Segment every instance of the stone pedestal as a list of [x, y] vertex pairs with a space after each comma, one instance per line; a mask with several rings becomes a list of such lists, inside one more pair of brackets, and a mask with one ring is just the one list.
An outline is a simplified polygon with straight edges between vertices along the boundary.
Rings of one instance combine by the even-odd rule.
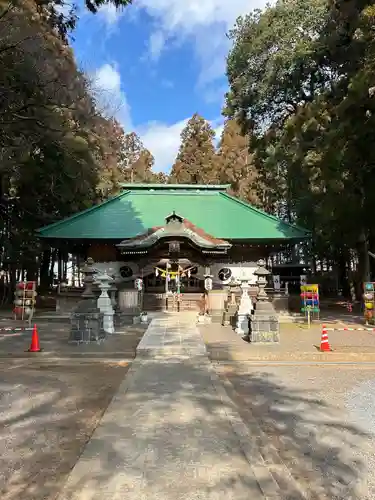
[[118, 308], [120, 313], [127, 313], [131, 315], [135, 315], [140, 314], [141, 311], [139, 298], [140, 294], [138, 290], [134, 289], [126, 289], [118, 291]]
[[227, 296], [227, 290], [211, 290], [209, 293], [209, 303], [210, 309], [209, 307], [211, 319], [213, 323], [221, 323], [223, 316], [223, 312], [225, 308], [225, 303]]
[[262, 259], [258, 261], [258, 268], [254, 273], [257, 277], [258, 292], [255, 312], [252, 318], [250, 338], [251, 343], [270, 343], [279, 342], [279, 323], [277, 314], [272, 303], [270, 302], [265, 289], [267, 282], [266, 278], [270, 273], [265, 267], [265, 263]]
[[108, 293], [110, 298], [112, 307], [114, 312], [116, 313], [117, 307], [117, 287], [115, 281], [116, 276], [113, 268], [109, 268], [107, 273], [111, 278], [112, 279]]
[[96, 275], [96, 282], [101, 292], [97, 302], [97, 306], [101, 313], [103, 313], [103, 327], [105, 332], [109, 334], [114, 334], [114, 312], [111, 300], [108, 293], [111, 287], [111, 283], [113, 280], [108, 274], [104, 273], [100, 273]]
[[236, 296], [235, 292], [239, 284], [232, 276], [232, 279], [228, 286], [228, 292], [227, 299], [224, 310], [222, 320], [222, 326], [230, 326], [235, 327], [235, 321], [237, 313], [237, 309]]
[[82, 294], [82, 299], [78, 304], [71, 316], [71, 326], [69, 338], [69, 342], [73, 342], [77, 343], [97, 341], [98, 342], [105, 339], [106, 335], [103, 326], [103, 321], [104, 315], [97, 307], [97, 300], [93, 288], [95, 269], [93, 265], [94, 261], [89, 257], [83, 270], [85, 277], [84, 284], [85, 288]]
[[250, 287], [247, 280], [241, 280], [241, 287], [242, 293], [238, 310], [237, 315], [237, 324], [235, 330], [237, 334], [242, 336], [248, 335], [249, 331], [249, 321], [253, 307], [251, 299], [248, 293]]
[[118, 299], [116, 319], [116, 324], [121, 326], [133, 323], [133, 318], [139, 316], [141, 312], [141, 292], [135, 289], [124, 289], [118, 291]]
[[69, 339], [69, 342], [76, 343], [81, 343], [98, 342], [103, 340], [106, 338], [105, 331], [103, 327], [103, 314], [98, 310], [95, 307], [96, 300], [94, 298], [91, 303], [88, 301], [84, 303], [82, 302], [80, 307], [78, 307], [71, 315], [71, 327]]

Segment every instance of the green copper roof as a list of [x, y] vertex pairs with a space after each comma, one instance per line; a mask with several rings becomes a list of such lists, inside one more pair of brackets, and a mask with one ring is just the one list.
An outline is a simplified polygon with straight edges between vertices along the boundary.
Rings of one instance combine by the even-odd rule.
[[134, 237], [153, 227], [164, 226], [166, 217], [174, 211], [212, 236], [222, 239], [255, 240], [283, 240], [294, 239], [299, 240], [310, 236], [308, 231], [282, 222], [278, 219], [242, 202], [226, 193], [227, 186], [212, 185], [206, 186], [197, 185], [127, 184], [126, 190], [119, 195], [71, 217], [40, 229], [38, 234], [44, 238], [73, 239], [106, 239], [121, 240]]

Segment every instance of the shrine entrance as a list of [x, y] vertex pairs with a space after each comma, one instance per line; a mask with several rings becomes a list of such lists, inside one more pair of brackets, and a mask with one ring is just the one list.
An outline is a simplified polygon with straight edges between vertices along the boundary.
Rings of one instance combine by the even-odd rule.
[[[133, 260], [137, 255], [144, 265], [140, 268], [148, 269], [148, 274], [142, 273], [142, 279], [144, 283], [144, 307], [149, 309], [163, 305], [165, 310], [199, 310], [204, 294], [205, 280], [207, 272], [202, 273], [202, 269], [209, 269], [211, 261], [225, 258], [232, 244], [224, 240], [218, 239], [206, 233], [186, 219], [174, 212], [165, 218], [165, 225], [149, 229], [144, 233], [130, 239], [123, 241], [116, 246], [122, 255], [131, 256]], [[154, 271], [149, 273], [150, 265]]]
[[150, 274], [144, 279], [145, 293], [156, 293], [160, 296], [163, 293], [163, 301], [166, 310], [173, 311], [181, 311], [181, 303], [186, 294], [190, 295], [194, 294], [194, 299], [197, 300], [197, 294], [202, 291], [203, 282], [198, 275], [198, 267], [186, 259], [163, 259], [154, 265], [154, 272]]

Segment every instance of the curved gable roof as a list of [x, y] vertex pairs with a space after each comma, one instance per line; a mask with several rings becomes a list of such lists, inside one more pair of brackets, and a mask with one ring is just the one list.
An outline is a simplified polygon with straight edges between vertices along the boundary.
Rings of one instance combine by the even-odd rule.
[[38, 232], [41, 238], [58, 239], [123, 240], [133, 238], [144, 233], [153, 227], [159, 227], [163, 225], [167, 214], [174, 212], [180, 213], [193, 224], [218, 239], [231, 240], [254, 240], [258, 241], [273, 240], [300, 240], [310, 237], [310, 233], [306, 230], [286, 223], [226, 193], [227, 186], [173, 185], [133, 185], [125, 185], [126, 190], [117, 196], [66, 219], [42, 228]]

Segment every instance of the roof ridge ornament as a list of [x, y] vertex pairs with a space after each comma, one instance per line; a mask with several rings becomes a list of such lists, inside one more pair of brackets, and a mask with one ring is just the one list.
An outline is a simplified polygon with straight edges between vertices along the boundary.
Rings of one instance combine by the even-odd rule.
[[184, 218], [176, 213], [174, 209], [172, 213], [173, 214], [168, 215], [165, 219], [167, 225], [171, 223], [176, 222], [183, 223]]

